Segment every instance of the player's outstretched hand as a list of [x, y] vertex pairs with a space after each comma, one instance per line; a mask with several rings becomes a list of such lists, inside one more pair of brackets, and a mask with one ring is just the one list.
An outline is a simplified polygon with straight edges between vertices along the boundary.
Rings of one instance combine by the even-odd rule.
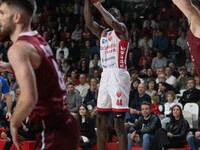
[[11, 72], [11, 67], [10, 63], [5, 62], [1, 61], [0, 62], [0, 72], [5, 72], [6, 71]]
[[9, 123], [11, 118], [11, 114], [12, 113], [8, 112], [7, 111], [6, 116], [7, 121], [9, 121]]
[[18, 128], [11, 125], [10, 128], [13, 142], [17, 150], [20, 150], [20, 146], [22, 146], [22, 141], [25, 140], [24, 137], [23, 137], [19, 135], [18, 134]]
[[[97, 8], [98, 7], [102, 4], [101, 3], [105, 2], [105, 0], [97, 0], [99, 1], [95, 0], [91, 0], [91, 2], [93, 5], [93, 6]], [[95, 2], [96, 1], [98, 2]]]

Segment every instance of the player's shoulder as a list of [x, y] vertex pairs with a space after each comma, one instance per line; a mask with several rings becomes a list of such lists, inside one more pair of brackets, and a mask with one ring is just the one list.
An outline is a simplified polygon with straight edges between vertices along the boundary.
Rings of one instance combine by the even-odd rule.
[[13, 44], [12, 45], [9, 49], [8, 54], [9, 55], [11, 53], [26, 53], [30, 50], [35, 49], [33, 45], [30, 43], [26, 41], [22, 40], [19, 40]]

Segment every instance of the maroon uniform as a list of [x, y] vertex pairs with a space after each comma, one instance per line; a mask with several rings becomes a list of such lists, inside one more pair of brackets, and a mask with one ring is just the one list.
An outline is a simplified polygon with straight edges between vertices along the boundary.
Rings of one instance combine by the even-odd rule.
[[188, 35], [187, 36], [189, 48], [191, 55], [192, 60], [194, 64], [196, 71], [199, 77], [200, 77], [200, 59], [199, 61], [200, 55], [200, 38], [195, 37], [191, 31], [190, 29], [188, 32]]
[[58, 70], [57, 64], [52, 53], [51, 49], [48, 44], [43, 38], [42, 36], [37, 33], [37, 31], [31, 31], [33, 32], [28, 32], [20, 34], [18, 40], [24, 40], [32, 44], [37, 50], [42, 59], [41, 63], [39, 67], [35, 72], [37, 85], [38, 95], [38, 101], [34, 110], [30, 115], [30, 120], [34, 123], [36, 135], [37, 144], [36, 145], [36, 150], [40, 149], [44, 150], [48, 149], [49, 150], [64, 150], [68, 149], [73, 150], [77, 149], [79, 138], [79, 129], [75, 120], [70, 114], [68, 110], [63, 108], [63, 101], [66, 97], [66, 87], [63, 79], [61, 74]]

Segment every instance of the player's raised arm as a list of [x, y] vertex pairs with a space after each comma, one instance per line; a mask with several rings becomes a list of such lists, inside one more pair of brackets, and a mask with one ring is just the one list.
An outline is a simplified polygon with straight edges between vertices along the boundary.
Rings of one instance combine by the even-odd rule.
[[17, 81], [19, 85], [21, 91], [19, 97], [15, 110], [11, 118], [11, 123], [10, 123], [12, 138], [13, 136], [13, 141], [16, 146], [19, 147], [19, 142], [17, 138], [18, 134], [17, 133], [18, 129], [21, 125], [22, 122], [32, 111], [34, 109], [37, 102], [37, 94], [36, 79], [33, 67], [32, 66], [30, 59], [30, 49], [34, 49], [29, 44], [23, 41], [19, 41], [13, 45], [9, 50], [8, 53], [8, 57], [10, 61], [10, 63], [15, 73]]
[[193, 24], [193, 20], [194, 21], [196, 25], [196, 23], [200, 25], [200, 11], [192, 4], [191, 0], [172, 0], [175, 5], [180, 9], [187, 18], [190, 24]]
[[101, 14], [102, 14], [103, 18], [108, 25], [118, 33], [121, 38], [125, 40], [129, 40], [129, 36], [128, 31], [124, 23], [121, 22], [121, 15], [118, 9], [112, 8], [108, 11], [101, 5], [101, 0], [99, 0], [97, 3], [93, 3], [94, 6], [98, 9]]
[[91, 32], [97, 36], [99, 38], [101, 37], [101, 33], [103, 29], [98, 23], [93, 20], [93, 16], [92, 16], [90, 4], [90, 0], [85, 0], [84, 7], [84, 18], [87, 26], [91, 31]]

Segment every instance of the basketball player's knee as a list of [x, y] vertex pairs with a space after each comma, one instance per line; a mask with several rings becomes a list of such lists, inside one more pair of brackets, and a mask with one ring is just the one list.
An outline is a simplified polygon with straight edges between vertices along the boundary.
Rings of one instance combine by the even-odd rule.
[[107, 128], [107, 116], [99, 115], [97, 115], [97, 122], [96, 120], [98, 130], [100, 131], [108, 129]]
[[120, 133], [120, 135], [125, 133], [124, 124], [124, 119], [122, 118], [115, 118], [114, 121], [114, 126], [115, 130], [119, 135]]

